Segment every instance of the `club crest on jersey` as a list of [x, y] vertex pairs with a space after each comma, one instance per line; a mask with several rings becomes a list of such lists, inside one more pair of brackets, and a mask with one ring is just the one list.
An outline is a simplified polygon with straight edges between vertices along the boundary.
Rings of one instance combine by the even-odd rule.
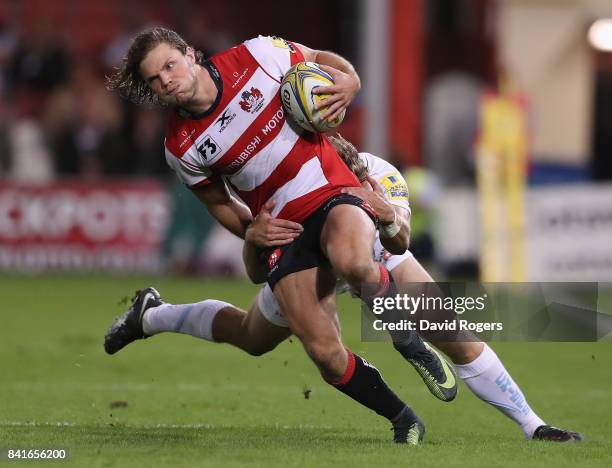
[[239, 104], [242, 110], [246, 112], [252, 113], [256, 113], [262, 108], [264, 103], [264, 99], [263, 95], [260, 90], [252, 86], [251, 89], [246, 91], [242, 91], [241, 97], [242, 99]]
[[236, 113], [232, 112], [230, 108], [227, 108], [222, 114], [214, 123], [219, 126], [218, 133], [222, 133], [229, 125], [236, 116]]
[[280, 259], [282, 252], [280, 248], [277, 248], [272, 252], [268, 258], [268, 266], [271, 271], [277, 264]]

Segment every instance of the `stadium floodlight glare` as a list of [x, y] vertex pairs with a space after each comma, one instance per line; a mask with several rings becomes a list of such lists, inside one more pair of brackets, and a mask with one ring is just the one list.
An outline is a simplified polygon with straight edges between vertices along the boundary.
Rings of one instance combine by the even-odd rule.
[[598, 50], [606, 52], [612, 52], [612, 18], [607, 18], [605, 19], [599, 19], [594, 22], [589, 29], [588, 36], [589, 41], [592, 47]]

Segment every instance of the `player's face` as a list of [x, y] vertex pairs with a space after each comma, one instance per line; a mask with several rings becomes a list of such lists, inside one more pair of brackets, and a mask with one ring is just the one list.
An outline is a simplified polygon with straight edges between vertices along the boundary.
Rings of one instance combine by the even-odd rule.
[[182, 54], [179, 50], [166, 43], [161, 43], [149, 52], [140, 64], [140, 73], [153, 91], [159, 98], [161, 102], [171, 106], [187, 106], [194, 97], [196, 90], [196, 71], [194, 54], [192, 49], [188, 49], [186, 54]]

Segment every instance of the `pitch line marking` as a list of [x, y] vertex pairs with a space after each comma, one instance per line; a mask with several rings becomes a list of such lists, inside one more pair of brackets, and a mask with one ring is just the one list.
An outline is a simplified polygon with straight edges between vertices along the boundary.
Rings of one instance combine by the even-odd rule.
[[[135, 425], [127, 425], [121, 424], [122, 427], [137, 429], [227, 429], [248, 428], [248, 426], [222, 425], [217, 425], [205, 423], [185, 424], [176, 424], [159, 423], [155, 424]], [[57, 421], [59, 422], [43, 421], [0, 421], [0, 427], [89, 427], [93, 425], [104, 426], [106, 424], [78, 424], [73, 422]], [[320, 430], [320, 429], [327, 430], [338, 429], [331, 426], [303, 425], [292, 426], [288, 425], [282, 425], [277, 423], [273, 425], [257, 426], [257, 428], [267, 428], [285, 430], [292, 430], [296, 429], [301, 430], [305, 429]]]

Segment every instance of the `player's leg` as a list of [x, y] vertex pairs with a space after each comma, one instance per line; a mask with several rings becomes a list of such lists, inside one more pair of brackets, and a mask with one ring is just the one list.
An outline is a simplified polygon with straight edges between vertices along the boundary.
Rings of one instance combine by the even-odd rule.
[[[361, 292], [361, 299], [371, 308], [371, 302], [377, 297], [396, 294], [393, 279], [384, 265], [375, 261], [372, 256], [376, 230], [371, 218], [360, 206], [346, 203], [334, 206], [330, 209], [321, 233], [321, 248], [336, 272], [350, 284], [354, 291]], [[399, 332], [390, 332], [396, 350], [417, 370], [433, 395], [443, 401], [451, 401], [455, 398], [457, 390], [456, 380], [452, 370], [437, 353], [424, 343], [416, 332], [403, 331]], [[362, 288], [363, 284], [375, 285], [373, 293], [363, 293]]]
[[276, 322], [264, 316], [261, 310], [261, 300], [263, 291], [270, 288], [266, 285], [258, 294], [247, 312], [234, 308], [224, 311], [217, 316], [213, 323], [212, 332], [214, 342], [227, 343], [237, 347], [254, 356], [260, 356], [272, 350], [291, 335], [289, 328], [280, 319]]
[[363, 405], [389, 420], [393, 424], [395, 442], [417, 444], [424, 434], [424, 427], [421, 421], [405, 403], [390, 389], [374, 366], [345, 348], [335, 323], [335, 277], [328, 271], [318, 268], [312, 268], [284, 276], [274, 285], [274, 293], [293, 333], [302, 343], [306, 352], [319, 369], [324, 379], [331, 385]]
[[[556, 441], [582, 440], [580, 434], [548, 426], [530, 407], [523, 393], [494, 351], [485, 343], [478, 341], [474, 336], [474, 341], [466, 342], [432, 341], [432, 344], [442, 351], [453, 361], [457, 374], [477, 397], [496, 408], [519, 425], [527, 438]], [[397, 265], [389, 265], [397, 283], [422, 283], [435, 281], [412, 255], [407, 255], [402, 262]]]
[[151, 336], [165, 332], [172, 332], [186, 334], [208, 341], [231, 344], [253, 355], [258, 356], [270, 351], [291, 334], [288, 328], [276, 325], [262, 316], [256, 299], [248, 312], [226, 302], [211, 299], [189, 304], [169, 304], [162, 301], [158, 293], [152, 288], [147, 288], [137, 293], [132, 307], [112, 325], [105, 339], [105, 348], [109, 354], [113, 354], [134, 340]]

